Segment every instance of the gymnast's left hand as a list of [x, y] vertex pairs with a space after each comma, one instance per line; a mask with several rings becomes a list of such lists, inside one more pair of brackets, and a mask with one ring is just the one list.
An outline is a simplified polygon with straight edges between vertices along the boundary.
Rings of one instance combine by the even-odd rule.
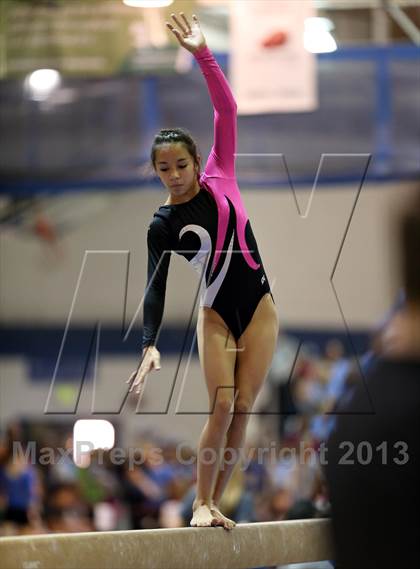
[[182, 21], [173, 13], [171, 15], [172, 18], [177, 25], [179, 29], [175, 28], [170, 22], [166, 22], [167, 27], [169, 28], [176, 37], [180, 45], [192, 53], [193, 53], [200, 48], [206, 46], [206, 41], [202, 32], [197, 16], [193, 14], [191, 25], [182, 11], [180, 14]]
[[148, 346], [143, 350], [143, 354], [141, 362], [137, 368], [126, 382], [131, 384], [128, 392], [132, 392], [135, 387], [136, 389], [136, 394], [140, 394], [143, 388], [145, 379], [148, 373], [153, 369], [160, 370], [160, 353], [155, 346]]

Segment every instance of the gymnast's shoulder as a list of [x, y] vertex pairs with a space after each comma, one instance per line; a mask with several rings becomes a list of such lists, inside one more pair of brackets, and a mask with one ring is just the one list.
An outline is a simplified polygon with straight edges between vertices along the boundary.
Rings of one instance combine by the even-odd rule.
[[154, 212], [148, 227], [148, 238], [154, 238], [171, 237], [171, 228], [170, 226], [171, 210], [161, 206]]

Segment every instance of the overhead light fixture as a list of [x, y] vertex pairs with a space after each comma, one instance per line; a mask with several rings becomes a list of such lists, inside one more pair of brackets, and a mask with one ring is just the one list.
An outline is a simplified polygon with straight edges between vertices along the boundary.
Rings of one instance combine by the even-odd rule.
[[123, 0], [124, 4], [130, 7], [143, 8], [158, 8], [170, 6], [173, 2], [173, 0]]
[[304, 24], [304, 46], [306, 50], [312, 53], [327, 53], [337, 51], [337, 44], [331, 32], [334, 28], [333, 22], [329, 18], [314, 17], [306, 18]]
[[42, 101], [48, 98], [53, 91], [61, 84], [61, 75], [56, 69], [38, 69], [26, 77], [24, 84], [25, 89], [32, 100]]

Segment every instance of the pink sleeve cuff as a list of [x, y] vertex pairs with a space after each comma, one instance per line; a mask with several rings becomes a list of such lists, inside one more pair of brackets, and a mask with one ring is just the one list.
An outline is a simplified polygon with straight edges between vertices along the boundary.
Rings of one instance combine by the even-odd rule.
[[193, 53], [194, 57], [199, 58], [206, 55], [211, 54], [211, 52], [207, 45], [203, 46], [198, 49]]

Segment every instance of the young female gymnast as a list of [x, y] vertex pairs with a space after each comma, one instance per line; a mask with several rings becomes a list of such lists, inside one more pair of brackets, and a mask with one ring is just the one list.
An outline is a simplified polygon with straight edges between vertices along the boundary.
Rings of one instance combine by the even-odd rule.
[[[139, 394], [148, 371], [160, 369], [160, 355], [154, 343], [162, 320], [170, 253], [163, 253], [172, 250], [184, 256], [203, 278], [197, 326], [198, 351], [208, 390], [210, 413], [199, 442], [197, 473], [197, 490], [190, 526], [205, 526], [220, 525], [230, 530], [236, 524], [220, 512], [218, 504], [234, 467], [231, 457], [224, 463], [223, 450], [229, 448], [237, 457], [243, 441], [250, 411], [269, 369], [277, 340], [278, 322], [277, 312], [250, 223], [240, 195], [235, 176], [236, 126], [236, 104], [225, 76], [207, 46], [197, 17], [193, 15], [191, 24], [181, 11], [180, 17], [171, 15], [177, 27], [167, 24], [181, 46], [193, 53], [206, 80], [214, 109], [214, 143], [204, 171], [200, 175], [200, 160], [195, 143], [186, 131], [178, 128], [161, 130], [155, 137], [151, 153], [152, 166], [169, 193], [167, 201], [154, 214], [148, 230], [148, 275], [144, 306], [143, 359], [128, 381]], [[213, 457], [217, 453], [219, 461], [202, 460], [204, 449], [211, 449]]]

